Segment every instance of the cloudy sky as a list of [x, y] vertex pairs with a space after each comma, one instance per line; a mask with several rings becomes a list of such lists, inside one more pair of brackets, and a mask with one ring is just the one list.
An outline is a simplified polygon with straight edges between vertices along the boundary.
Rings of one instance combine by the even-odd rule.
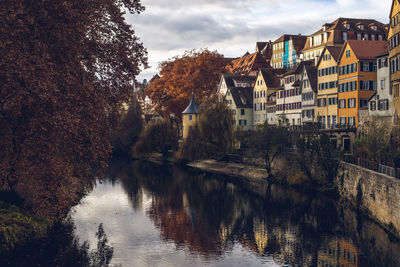
[[181, 55], [185, 50], [207, 48], [218, 51], [228, 57], [239, 57], [247, 51], [254, 52], [256, 41], [273, 41], [283, 34], [310, 34], [318, 30], [324, 23], [333, 21], [339, 17], [364, 18], [372, 18], [387, 24], [392, 0], [240, 0], [142, 0], [142, 4], [146, 7], [146, 11], [139, 15], [128, 15], [127, 19], [148, 50], [150, 68], [142, 72], [138, 80], [148, 79], [158, 72], [158, 63], [176, 55]]

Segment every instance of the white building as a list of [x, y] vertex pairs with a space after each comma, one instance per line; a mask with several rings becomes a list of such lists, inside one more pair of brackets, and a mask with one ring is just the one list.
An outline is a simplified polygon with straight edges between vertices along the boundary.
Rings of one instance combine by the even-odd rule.
[[303, 61], [287, 72], [281, 76], [281, 83], [282, 87], [277, 91], [276, 102], [276, 115], [279, 121], [283, 119], [281, 118], [285, 118], [287, 123], [291, 126], [302, 126], [302, 104], [301, 83], [304, 66], [313, 64], [313, 61]]
[[301, 77], [300, 87], [302, 96], [302, 124], [311, 123], [315, 123], [316, 121], [317, 94], [318, 81], [317, 74], [317, 69], [313, 65], [309, 64], [310, 65], [304, 65]]
[[394, 112], [392, 99], [393, 99], [390, 83], [390, 73], [388, 63], [388, 57], [390, 53], [386, 52], [377, 56], [377, 89], [375, 94], [370, 98], [369, 103], [369, 117], [377, 117], [391, 121], [393, 120], [393, 116]]

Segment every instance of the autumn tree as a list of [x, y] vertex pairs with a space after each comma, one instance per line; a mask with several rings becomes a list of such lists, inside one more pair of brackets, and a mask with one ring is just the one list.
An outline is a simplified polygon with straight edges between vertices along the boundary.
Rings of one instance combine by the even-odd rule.
[[224, 71], [227, 61], [224, 57], [216, 52], [205, 49], [205, 50], [196, 51], [194, 50], [185, 52], [183, 56], [177, 56], [169, 60], [162, 62], [159, 66], [161, 78], [153, 80], [145, 90], [156, 107], [157, 111], [166, 115], [173, 114], [180, 118], [182, 112], [189, 102], [192, 92], [194, 92], [197, 104], [202, 103], [205, 98], [215, 95], [221, 73]]
[[27, 207], [32, 207], [37, 214], [53, 219], [59, 217], [76, 197], [77, 192], [87, 175], [103, 165], [111, 149], [108, 139], [111, 130], [118, 120], [121, 104], [128, 101], [132, 95], [134, 87], [134, 78], [139, 74], [141, 66], [145, 66], [147, 61], [146, 51], [130, 26], [125, 21], [123, 12], [139, 13], [144, 10], [139, 0], [75, 0], [65, 1], [43, 0], [38, 1], [24, 0], [2, 1], [0, 13], [0, 189], [17, 191], [25, 200]]

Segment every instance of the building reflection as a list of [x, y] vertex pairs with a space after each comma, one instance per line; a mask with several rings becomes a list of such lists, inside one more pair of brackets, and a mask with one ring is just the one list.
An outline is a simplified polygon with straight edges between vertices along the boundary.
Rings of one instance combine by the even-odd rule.
[[[186, 247], [190, 252], [201, 256], [206, 259], [218, 258], [232, 250], [234, 244], [239, 244], [258, 257], [272, 257], [277, 262], [291, 266], [346, 267], [359, 267], [360, 255], [356, 244], [350, 240], [362, 240], [358, 232], [354, 231], [346, 235], [343, 230], [343, 211], [331, 201], [315, 199], [297, 192], [292, 192], [275, 186], [269, 196], [264, 195], [247, 190], [226, 177], [215, 178], [211, 175], [205, 175], [177, 167], [154, 168], [143, 163], [137, 163], [130, 177], [122, 180], [123, 186], [128, 194], [134, 209], [143, 209], [142, 196], [137, 196], [144, 193], [152, 198], [151, 204], [145, 208], [149, 217], [160, 232], [161, 237], [166, 241], [175, 243], [178, 248]], [[400, 246], [388, 238], [381, 238], [389, 246]], [[364, 258], [365, 266], [374, 266], [374, 260]], [[396, 266], [397, 260], [392, 264], [388, 258], [383, 266]], [[367, 257], [373, 250], [372, 245], [363, 255]], [[369, 221], [366, 226], [371, 227]]]
[[352, 242], [348, 240], [336, 238], [327, 238], [325, 242], [323, 242], [321, 248], [318, 252], [318, 267], [358, 267], [358, 250], [356, 246]]

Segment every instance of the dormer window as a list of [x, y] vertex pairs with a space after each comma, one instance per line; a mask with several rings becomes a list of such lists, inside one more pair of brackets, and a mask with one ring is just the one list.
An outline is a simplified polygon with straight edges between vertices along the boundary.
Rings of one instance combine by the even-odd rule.
[[365, 28], [363, 24], [359, 24], [358, 27], [360, 30], [364, 30]]
[[345, 29], [350, 29], [350, 24], [348, 22], [344, 22], [343, 25]]
[[371, 28], [372, 30], [377, 31], [377, 26], [376, 25], [372, 25]]

